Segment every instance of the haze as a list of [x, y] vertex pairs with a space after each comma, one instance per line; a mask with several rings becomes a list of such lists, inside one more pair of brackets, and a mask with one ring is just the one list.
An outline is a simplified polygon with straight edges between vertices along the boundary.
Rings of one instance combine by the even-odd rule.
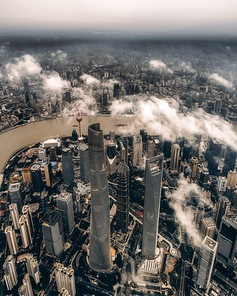
[[217, 1], [213, 0], [168, 0], [164, 1], [154, 0], [105, 0], [101, 1], [95, 0], [70, 0], [66, 1], [58, 0], [42, 0], [38, 1], [26, 0], [0, 0], [0, 9], [1, 13], [0, 24], [0, 33], [27, 32], [35, 33], [44, 32], [88, 32], [99, 33], [104, 32], [144, 34], [151, 33], [160, 36], [191, 36], [207, 36], [211, 35], [216, 36], [237, 36], [237, 0], [231, 0], [226, 1], [222, 0]]

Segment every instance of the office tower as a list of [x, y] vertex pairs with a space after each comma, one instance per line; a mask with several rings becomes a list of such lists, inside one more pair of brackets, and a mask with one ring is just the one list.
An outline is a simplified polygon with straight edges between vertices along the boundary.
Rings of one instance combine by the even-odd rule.
[[71, 137], [72, 141], [77, 141], [78, 137], [77, 131], [74, 129], [72, 131]]
[[61, 292], [64, 287], [67, 291], [68, 291], [70, 296], [75, 296], [76, 294], [75, 278], [74, 273], [74, 269], [69, 267], [64, 267], [64, 265], [59, 263], [55, 263], [55, 275], [57, 287], [58, 292]]
[[4, 278], [7, 289], [8, 290], [12, 290], [15, 285], [17, 285], [18, 279], [16, 266], [15, 262], [15, 258], [11, 255], [9, 255], [5, 261], [3, 265], [4, 273]]
[[63, 250], [64, 246], [64, 240], [63, 227], [61, 218], [61, 214], [58, 212], [52, 210], [47, 212], [46, 213], [43, 218], [42, 228], [43, 232], [43, 235], [45, 243], [46, 251], [48, 255], [55, 256], [60, 256]]
[[200, 185], [204, 187], [205, 188], [207, 187], [209, 178], [209, 172], [207, 168], [205, 167], [203, 167], [200, 173], [200, 177], [199, 181]]
[[218, 246], [218, 257], [222, 259], [222, 261], [223, 261], [229, 265], [233, 265], [234, 261], [236, 262], [237, 256], [237, 251], [236, 253], [237, 247], [237, 218], [233, 216], [234, 217], [229, 217], [223, 216], [222, 219], [220, 229], [217, 236]]
[[28, 205], [24, 205], [26, 206], [23, 206], [22, 210], [22, 214], [26, 217], [26, 221], [31, 234], [33, 234], [34, 230], [34, 226], [33, 222], [32, 213], [30, 207]]
[[197, 285], [204, 290], [208, 288], [211, 277], [212, 272], [216, 255], [217, 251], [218, 243], [214, 240], [207, 236], [206, 236], [203, 241], [201, 247], [199, 260], [197, 272]]
[[114, 84], [113, 93], [113, 98], [117, 97], [115, 98], [119, 99], [120, 93], [120, 85], [116, 83]]
[[183, 162], [184, 160], [189, 161], [191, 157], [191, 154], [192, 146], [188, 144], [184, 144], [183, 150], [182, 153], [182, 158]]
[[198, 158], [196, 157], [192, 157], [191, 160], [191, 174], [190, 179], [195, 179], [197, 177], [198, 167]]
[[32, 179], [31, 176], [30, 167], [23, 167], [22, 169], [22, 173], [23, 183], [27, 185], [27, 184], [31, 183]]
[[143, 164], [142, 153], [143, 144], [142, 141], [142, 137], [139, 135], [134, 135], [132, 138], [132, 164], [134, 167], [141, 166]]
[[207, 236], [213, 239], [214, 239], [215, 234], [216, 230], [216, 226], [215, 221], [210, 217], [206, 217], [208, 218], [203, 218], [201, 228], [201, 232], [203, 237], [206, 237]]
[[202, 221], [204, 217], [204, 205], [201, 201], [198, 205], [196, 210], [195, 221], [196, 224], [199, 229], [201, 228]]
[[116, 203], [117, 207], [116, 216], [116, 229], [119, 230], [121, 229], [124, 234], [125, 232], [126, 234], [129, 223], [129, 168], [123, 160], [118, 166], [117, 171], [117, 194]]
[[214, 104], [214, 111], [216, 114], [220, 114], [221, 112], [222, 103], [222, 99], [216, 99], [215, 103]]
[[25, 81], [24, 84], [24, 89], [25, 101], [27, 104], [30, 100], [30, 92], [29, 85], [28, 81]]
[[63, 229], [64, 233], [70, 234], [75, 225], [74, 218], [73, 201], [72, 194], [67, 192], [63, 192], [58, 196], [57, 201], [57, 207], [59, 211], [61, 214], [63, 226]]
[[166, 141], [165, 139], [163, 147], [164, 158], [170, 158], [171, 156], [171, 141]]
[[46, 162], [44, 166], [45, 180], [47, 188], [48, 187], [52, 186], [51, 185], [52, 170], [52, 166], [50, 162]]
[[145, 177], [145, 187], [144, 210], [143, 229], [142, 252], [143, 256], [147, 259], [154, 259], [156, 255], [157, 240], [159, 219], [160, 206], [161, 194], [162, 183], [163, 171], [163, 158], [164, 160], [163, 154], [146, 160]]
[[10, 202], [12, 203], [16, 203], [18, 208], [18, 211], [21, 211], [22, 205], [21, 196], [21, 192], [20, 188], [21, 184], [19, 183], [11, 183], [9, 186], [8, 192], [9, 191]]
[[73, 164], [72, 157], [72, 152], [70, 148], [66, 148], [62, 149], [62, 166], [63, 180], [66, 185], [70, 185], [72, 182], [74, 178]]
[[89, 183], [90, 179], [89, 166], [89, 155], [88, 146], [85, 144], [80, 146], [80, 176], [81, 180], [85, 183]]
[[116, 173], [116, 143], [113, 141], [109, 141], [106, 146], [107, 153], [106, 158], [107, 170], [110, 175], [112, 175]]
[[90, 235], [89, 260], [89, 264], [92, 269], [99, 272], [104, 272], [109, 271], [112, 267], [112, 263], [110, 251], [110, 214], [109, 195], [105, 161], [104, 144], [103, 131], [100, 130], [100, 123], [89, 125], [88, 130], [89, 156], [89, 162], [91, 186], [91, 212]]
[[[120, 161], [124, 160], [127, 165], [128, 163], [128, 150], [127, 146], [125, 147], [124, 143], [123, 144], [122, 140], [118, 140], [118, 144], [120, 156]], [[126, 142], [128, 146], [127, 139], [125, 140], [124, 138], [124, 142], [126, 141]]]
[[233, 170], [235, 169], [237, 157], [237, 151], [236, 151], [229, 147], [227, 147], [226, 150], [224, 162], [223, 174], [226, 175], [227, 175], [230, 170], [234, 171]]
[[36, 284], [39, 284], [40, 282], [40, 274], [39, 267], [37, 259], [33, 257], [33, 255], [28, 253], [27, 255], [26, 253], [26, 265], [28, 273], [34, 280]]
[[235, 189], [237, 182], [237, 174], [236, 170], [232, 171], [231, 169], [228, 173], [227, 178], [227, 186], [232, 187], [230, 188]]
[[230, 206], [230, 202], [228, 198], [224, 196], [223, 196], [219, 198], [217, 205], [215, 217], [215, 221], [216, 223], [217, 229], [219, 229], [221, 222], [221, 220], [223, 216], [227, 216], [229, 214]]
[[38, 154], [38, 158], [43, 161], [46, 161], [47, 157], [46, 153], [46, 149], [42, 148], [44, 149], [39, 150]]
[[172, 145], [171, 152], [171, 163], [170, 161], [171, 172], [176, 173], [179, 171], [179, 167], [180, 153], [180, 148], [179, 144], [176, 144], [176, 143]]
[[228, 178], [224, 177], [219, 176], [217, 186], [218, 191], [224, 193], [226, 191], [227, 185], [227, 179]]
[[33, 190], [36, 192], [40, 192], [42, 191], [44, 187], [41, 171], [41, 166], [38, 164], [33, 164], [30, 169], [31, 173], [32, 182], [33, 186]]
[[25, 274], [23, 280], [23, 285], [19, 287], [18, 292], [19, 296], [34, 296], [34, 295], [30, 279], [29, 274]]
[[22, 246], [23, 248], [27, 248], [31, 243], [32, 245], [32, 233], [27, 220], [27, 216], [23, 215], [22, 215], [19, 220], [20, 228], [21, 238], [22, 242]]
[[148, 139], [147, 142], [147, 158], [151, 158], [154, 157], [155, 153], [155, 143], [153, 139]]
[[15, 230], [18, 229], [19, 229], [19, 214], [18, 210], [17, 205], [16, 203], [13, 203], [9, 205], [10, 216], [13, 224], [13, 226]]
[[15, 232], [12, 228], [11, 226], [7, 226], [5, 229], [5, 231], [8, 247], [11, 255], [13, 255], [17, 254], [18, 250], [18, 245]]

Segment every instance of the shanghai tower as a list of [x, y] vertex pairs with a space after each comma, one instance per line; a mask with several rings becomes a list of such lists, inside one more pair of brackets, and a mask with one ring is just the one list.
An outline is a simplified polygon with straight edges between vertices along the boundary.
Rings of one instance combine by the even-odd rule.
[[89, 266], [94, 270], [98, 272], [103, 272], [110, 271], [112, 267], [112, 261], [110, 251], [110, 212], [109, 195], [105, 161], [104, 144], [103, 131], [100, 130], [100, 123], [89, 125], [88, 130], [89, 158], [90, 181], [91, 187], [91, 207], [90, 230], [89, 259]]
[[163, 168], [163, 160], [164, 156], [163, 155], [156, 156], [146, 160], [145, 179], [145, 189], [144, 208], [143, 231], [142, 251], [142, 255], [147, 259], [152, 260], [150, 259], [155, 259], [156, 255], [158, 228], [160, 208], [161, 190], [162, 186]]

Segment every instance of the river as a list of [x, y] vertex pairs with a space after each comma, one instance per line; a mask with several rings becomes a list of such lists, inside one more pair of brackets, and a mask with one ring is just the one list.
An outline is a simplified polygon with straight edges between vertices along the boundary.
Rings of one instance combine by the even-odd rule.
[[[52, 136], [63, 135], [70, 135], [74, 125], [78, 124], [73, 116], [72, 118], [61, 118], [39, 121], [35, 122], [22, 126], [17, 127], [9, 131], [0, 133], [0, 172], [5, 168], [6, 163], [9, 159], [14, 153], [22, 148], [27, 146], [47, 139]], [[130, 125], [134, 122], [134, 116], [120, 116], [116, 117], [108, 116], [84, 116], [81, 125], [83, 134], [87, 134], [87, 129], [89, 125], [96, 122], [100, 122], [101, 128], [106, 135], [111, 130], [117, 133], [122, 131], [124, 129], [128, 129]], [[123, 123], [127, 126], [122, 127]]]

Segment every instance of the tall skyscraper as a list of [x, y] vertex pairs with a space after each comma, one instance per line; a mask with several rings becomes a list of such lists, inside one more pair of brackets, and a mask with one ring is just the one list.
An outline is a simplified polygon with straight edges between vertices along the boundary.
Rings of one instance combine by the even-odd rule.
[[236, 170], [232, 171], [231, 169], [228, 173], [227, 178], [227, 186], [229, 186], [233, 189], [235, 189], [237, 182], [237, 174]]
[[217, 229], [219, 229], [221, 222], [221, 220], [223, 216], [227, 216], [229, 212], [230, 208], [230, 202], [228, 198], [224, 196], [221, 196], [218, 201], [217, 206], [215, 217], [215, 221], [216, 223]]
[[210, 281], [216, 256], [218, 244], [216, 241], [207, 236], [206, 236], [203, 241], [202, 243], [199, 260], [197, 272], [197, 284], [201, 289], [205, 290], [208, 288]]
[[17, 205], [16, 203], [13, 203], [9, 205], [10, 216], [13, 224], [13, 226], [15, 230], [18, 229], [19, 229], [19, 214], [18, 210]]
[[129, 223], [129, 168], [123, 160], [118, 166], [117, 171], [117, 200], [116, 205], [117, 203], [116, 220], [116, 229], [118, 230], [122, 229], [122, 232], [126, 233]]
[[171, 152], [171, 163], [170, 161], [171, 172], [176, 173], [179, 171], [179, 167], [180, 153], [180, 148], [179, 144], [176, 143], [172, 145]]
[[195, 222], [199, 230], [201, 228], [203, 217], [204, 219], [204, 204], [201, 202], [200, 202], [197, 207], [196, 212], [195, 218]]
[[132, 139], [132, 163], [134, 167], [141, 166], [143, 163], [142, 155], [142, 151], [143, 147], [142, 138], [141, 136], [137, 134], [138, 135], [134, 135]]
[[35, 163], [35, 164], [32, 165], [30, 169], [31, 173], [32, 182], [33, 186], [33, 190], [36, 192], [40, 192], [43, 191], [44, 186], [41, 171], [41, 167], [40, 165]]
[[28, 184], [31, 183], [32, 180], [31, 176], [30, 167], [23, 167], [22, 170], [22, 174], [23, 182], [24, 184]]
[[30, 279], [29, 274], [25, 274], [23, 280], [23, 285], [19, 287], [18, 292], [19, 296], [34, 296], [34, 295]]
[[229, 265], [232, 265], [237, 258], [237, 218], [235, 217], [229, 217], [223, 216], [222, 219], [220, 229], [217, 236], [218, 246], [218, 255], [222, 260], [223, 261]]
[[19, 220], [20, 228], [21, 237], [22, 243], [22, 247], [25, 248], [29, 247], [29, 245], [31, 245], [33, 240], [32, 239], [32, 233], [27, 220], [27, 216], [26, 215], [22, 215]]
[[77, 295], [76, 294], [75, 278], [74, 273], [74, 269], [73, 269], [69, 267], [64, 267], [64, 265], [59, 263], [55, 263], [55, 273], [57, 288], [58, 292], [61, 292], [64, 287], [69, 293], [68, 295], [73, 296]]
[[54, 256], [60, 256], [63, 250], [64, 244], [64, 240], [63, 227], [62, 222], [61, 215], [59, 212], [51, 210], [51, 211], [46, 212], [46, 213], [43, 218], [42, 229], [43, 231], [43, 235], [45, 243], [46, 251], [49, 255]]
[[9, 195], [11, 203], [16, 203], [18, 208], [18, 211], [21, 211], [22, 206], [21, 193], [21, 188], [20, 190], [21, 184], [19, 183], [11, 183], [9, 186]]
[[106, 158], [107, 170], [110, 175], [112, 175], [116, 173], [116, 143], [113, 141], [109, 141], [106, 146], [107, 153]]
[[74, 218], [73, 201], [72, 194], [67, 192], [63, 192], [58, 196], [57, 201], [57, 206], [62, 218], [63, 228], [64, 233], [70, 234], [75, 224]]
[[208, 236], [209, 237], [213, 239], [214, 239], [215, 234], [216, 230], [216, 226], [215, 222], [212, 217], [207, 217], [202, 220], [201, 232], [203, 236], [204, 237]]
[[150, 158], [154, 157], [155, 153], [155, 144], [154, 139], [148, 139], [147, 142], [147, 158]]
[[22, 214], [26, 217], [26, 221], [31, 234], [32, 236], [34, 231], [34, 226], [33, 221], [31, 209], [28, 205], [24, 205], [26, 206], [23, 206], [22, 210]]
[[163, 161], [164, 157], [163, 154], [146, 160], [145, 179], [145, 187], [144, 210], [143, 229], [142, 252], [143, 256], [147, 259], [154, 259], [156, 256], [157, 239], [158, 231], [159, 218], [160, 206], [161, 193], [163, 172]]
[[80, 146], [80, 176], [81, 180], [85, 183], [88, 183], [90, 181], [89, 164], [89, 155], [88, 146], [85, 144], [81, 145]]
[[198, 158], [196, 157], [192, 157], [191, 160], [191, 174], [190, 179], [195, 179], [197, 177], [198, 167]]
[[89, 260], [89, 264], [92, 269], [99, 272], [104, 272], [109, 271], [112, 267], [112, 261], [110, 251], [110, 214], [109, 195], [107, 178], [105, 161], [104, 144], [103, 131], [100, 130], [100, 123], [89, 125], [88, 130], [89, 156], [89, 163], [91, 186], [91, 212], [90, 235]]
[[7, 290], [12, 290], [15, 285], [17, 285], [18, 281], [17, 270], [16, 271], [15, 258], [11, 255], [9, 255], [5, 261], [3, 265], [4, 273], [4, 279], [6, 284]]
[[72, 157], [72, 152], [70, 148], [66, 148], [62, 149], [62, 170], [64, 183], [67, 185], [70, 185], [72, 182], [74, 178], [73, 164]]
[[7, 226], [5, 229], [5, 231], [8, 247], [11, 255], [13, 255], [17, 254], [18, 250], [18, 245], [15, 232], [12, 228], [11, 226]]
[[226, 191], [227, 185], [227, 179], [228, 178], [224, 177], [219, 176], [217, 186], [218, 191], [224, 193]]
[[40, 274], [38, 262], [36, 258], [31, 254], [27, 253], [29, 254], [26, 254], [26, 265], [28, 273], [34, 280], [36, 284], [39, 284], [40, 282]]
[[44, 166], [45, 180], [46, 186], [49, 187], [51, 186], [52, 169], [52, 166], [50, 162], [46, 162]]

